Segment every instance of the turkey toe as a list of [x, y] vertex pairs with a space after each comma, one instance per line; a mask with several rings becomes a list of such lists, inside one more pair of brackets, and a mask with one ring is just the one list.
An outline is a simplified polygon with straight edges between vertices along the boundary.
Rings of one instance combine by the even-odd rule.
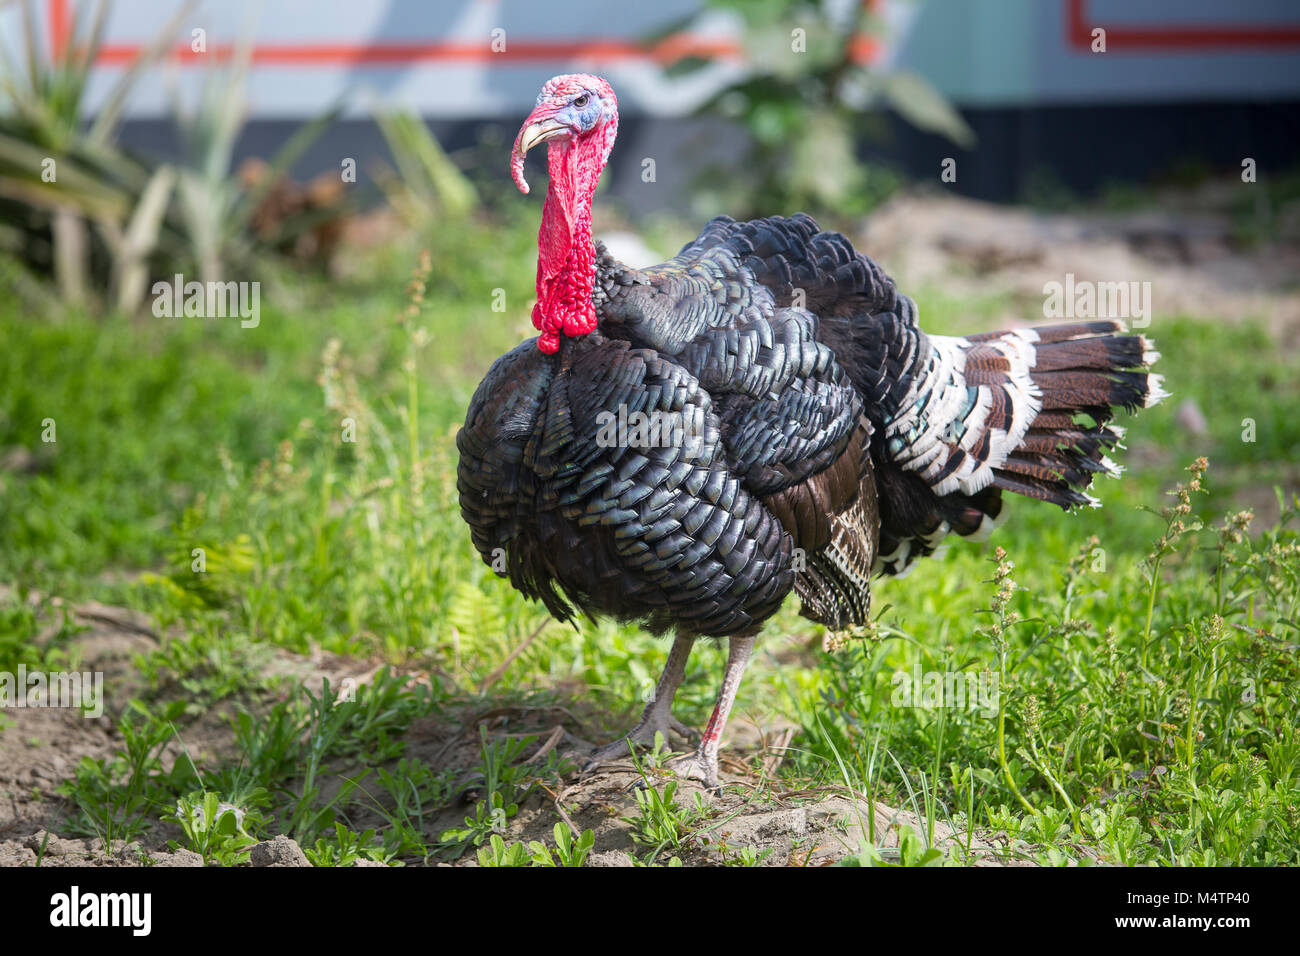
[[691, 754], [673, 759], [667, 762], [666, 767], [681, 778], [692, 779], [700, 782], [710, 789], [719, 789], [718, 764], [716, 756], [711, 758], [697, 751]]

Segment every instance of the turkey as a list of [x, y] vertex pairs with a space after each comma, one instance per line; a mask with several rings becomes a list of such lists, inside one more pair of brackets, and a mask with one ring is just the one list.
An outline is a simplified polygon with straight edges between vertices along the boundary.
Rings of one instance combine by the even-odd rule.
[[1124, 434], [1111, 420], [1115, 409], [1150, 405], [1163, 397], [1150, 343], [1108, 320], [955, 337], [928, 335], [918, 326], [916, 306], [872, 260], [804, 214], [742, 222], [716, 217], [675, 258], [653, 268], [633, 269], [610, 257], [592, 235], [591, 200], [616, 138], [618, 115], [615, 94], [604, 78], [576, 73], [547, 81], [513, 145], [511, 176], [525, 194], [524, 154], [545, 142], [550, 180], [541, 220], [533, 323], [540, 333], [498, 359], [479, 385], [457, 438], [460, 507], [482, 559], [561, 621], [605, 615], [674, 637], [667, 663], [641, 721], [628, 735], [591, 755], [588, 771], [668, 732], [688, 733], [670, 712], [694, 640], [727, 637], [730, 649], [715, 709], [694, 753], [673, 761], [675, 771], [717, 787], [719, 740], [761, 626], [794, 591], [805, 616], [836, 631], [869, 623], [871, 578], [903, 573], [950, 535], [980, 537], [1001, 517], [1004, 490], [1068, 508], [1098, 503], [1085, 492], [1097, 473], [1119, 473], [1107, 454]]

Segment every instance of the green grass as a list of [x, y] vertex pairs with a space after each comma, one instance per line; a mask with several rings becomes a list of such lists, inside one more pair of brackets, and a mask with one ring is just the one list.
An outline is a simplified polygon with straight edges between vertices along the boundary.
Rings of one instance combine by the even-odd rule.
[[[456, 503], [454, 435], [474, 387], [492, 359], [526, 334], [534, 226], [495, 223], [428, 238], [431, 262], [418, 269], [416, 248], [390, 247], [355, 264], [353, 280], [264, 291], [262, 323], [27, 315], [0, 278], [0, 444], [30, 451], [26, 467], [0, 472], [0, 579], [16, 588], [0, 609], [0, 670], [61, 659], [79, 629], [63, 610], [49, 629], [50, 596], [130, 605], [154, 615], [160, 631], [181, 634], [138, 662], [141, 703], [121, 717], [124, 746], [114, 759], [83, 763], [63, 786], [72, 830], [128, 841], [171, 820], [177, 839], [216, 863], [238, 862], [250, 839], [286, 831], [321, 865], [363, 858], [416, 862], [473, 852], [490, 865], [573, 863], [582, 842], [523, 850], [494, 841], [502, 814], [566, 768], [528, 765], [484, 739], [479, 765], [453, 781], [406, 757], [401, 733], [416, 719], [456, 720], [463, 708], [542, 701], [610, 715], [598, 735], [621, 730], [662, 666], [667, 648], [634, 629], [607, 623], [563, 628], [494, 577], [474, 553]], [[1099, 483], [1103, 509], [1073, 515], [1024, 500], [1008, 500], [1009, 519], [989, 545], [957, 544], [903, 580], [878, 583], [876, 633], [831, 654], [820, 651], [822, 632], [786, 607], [770, 625], [735, 710], [763, 721], [783, 713], [802, 728], [774, 786], [849, 788], [918, 813], [931, 835], [889, 853], [867, 845], [853, 863], [963, 863], [964, 850], [930, 848], [937, 822], [1004, 832], [1014, 851], [1051, 863], [1093, 858], [1129, 864], [1298, 863], [1297, 561], [1295, 533], [1257, 519], [1244, 540], [1220, 530], [1227, 515], [1271, 506], [1273, 485], [1296, 489], [1300, 443], [1295, 363], [1261, 325], [1158, 315], [1152, 325], [1173, 400], [1127, 421], [1126, 475]], [[433, 678], [418, 690], [384, 676], [349, 701], [262, 678], [271, 647], [375, 656]], [[998, 675], [997, 713], [891, 703], [897, 673]], [[647, 794], [634, 827], [661, 864], [708, 819], [668, 808]], [[237, 755], [163, 761], [163, 748], [182, 749], [192, 723], [217, 706], [232, 714]], [[679, 717], [698, 726], [707, 717], [723, 655], [715, 645], [698, 646], [678, 701]], [[984, 328], [995, 301], [970, 304], [918, 290], [926, 328], [943, 333]], [[1161, 515], [1189, 463], [1204, 455], [1211, 465], [1184, 514]], [[1209, 420], [1209, 434], [1192, 438], [1175, 423], [1174, 407], [1194, 396]], [[468, 779], [479, 795], [452, 829], [431, 834], [432, 821], [456, 802]], [[507, 313], [492, 312], [494, 289], [505, 289]], [[56, 421], [57, 442], [40, 441], [45, 419]], [[735, 847], [735, 865], [760, 862]], [[353, 826], [362, 809], [381, 819]], [[411, 270], [421, 273], [412, 310]]]

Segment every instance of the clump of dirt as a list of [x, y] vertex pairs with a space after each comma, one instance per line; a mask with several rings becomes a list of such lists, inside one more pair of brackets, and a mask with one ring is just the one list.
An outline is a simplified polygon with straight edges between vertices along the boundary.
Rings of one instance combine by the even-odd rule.
[[282, 834], [270, 840], [254, 845], [249, 852], [249, 864], [255, 867], [307, 867], [312, 866], [301, 848], [295, 841]]
[[201, 867], [205, 863], [200, 855], [187, 849], [169, 850], [146, 850], [139, 843], [133, 842], [116, 847], [110, 852], [101, 839], [69, 839], [61, 838], [42, 829], [38, 830], [21, 840], [7, 840], [0, 843], [0, 866], [87, 867], [130, 867], [134, 866]]

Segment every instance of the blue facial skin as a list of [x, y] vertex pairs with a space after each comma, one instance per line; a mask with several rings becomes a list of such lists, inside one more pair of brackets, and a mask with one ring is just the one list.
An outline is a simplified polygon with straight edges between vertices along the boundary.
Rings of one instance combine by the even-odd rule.
[[[575, 95], [567, 106], [555, 114], [555, 119], [563, 123], [576, 132], [587, 132], [594, 128], [600, 120], [603, 110], [603, 102], [599, 97], [592, 93], [585, 91]], [[581, 98], [587, 96], [587, 104], [581, 110], [575, 106], [573, 101]]]

